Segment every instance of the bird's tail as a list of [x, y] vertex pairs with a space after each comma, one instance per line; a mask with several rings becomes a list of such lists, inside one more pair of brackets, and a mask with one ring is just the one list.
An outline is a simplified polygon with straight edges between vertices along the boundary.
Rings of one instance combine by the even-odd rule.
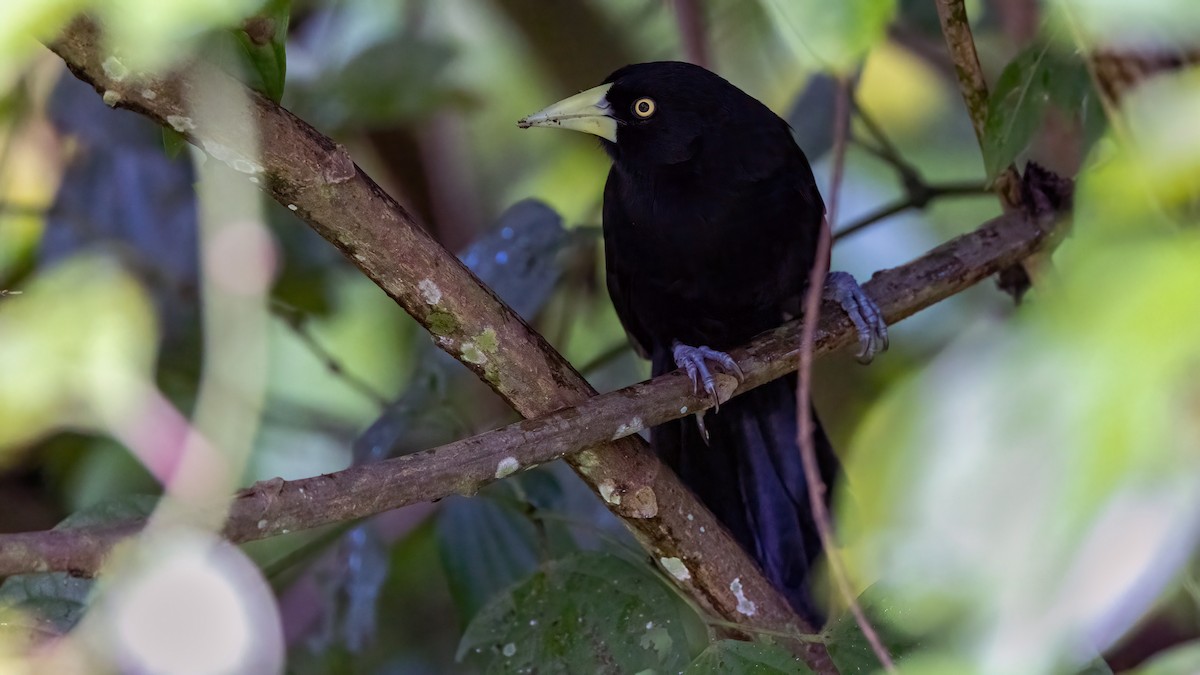
[[[708, 411], [703, 420], [709, 436], [706, 442], [695, 419], [687, 418], [663, 424], [652, 431], [652, 443], [662, 459], [671, 466], [762, 567], [767, 576], [788, 599], [795, 610], [819, 629], [824, 615], [813, 600], [807, 577], [822, 548], [811, 510], [800, 452], [797, 444], [796, 377], [794, 373], [761, 386], [722, 404], [719, 412]], [[815, 413], [812, 409], [817, 458], [828, 501], [839, 469], [838, 461]], [[675, 369], [675, 365], [668, 353], [654, 356], [655, 375]]]

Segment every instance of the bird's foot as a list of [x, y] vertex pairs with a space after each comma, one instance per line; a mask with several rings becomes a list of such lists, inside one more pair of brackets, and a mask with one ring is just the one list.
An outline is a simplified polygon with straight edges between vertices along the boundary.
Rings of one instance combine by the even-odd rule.
[[726, 353], [703, 346], [693, 347], [677, 342], [672, 347], [673, 357], [677, 367], [684, 369], [693, 384], [693, 391], [698, 394], [702, 388], [712, 399], [715, 407], [719, 408], [720, 402], [714, 377], [706, 362], [712, 362], [725, 372], [737, 378], [739, 383], [744, 379], [744, 375], [735, 361]]
[[827, 275], [824, 290], [824, 297], [839, 303], [849, 316], [857, 331], [860, 348], [856, 358], [863, 363], [869, 363], [877, 353], [887, 350], [889, 345], [887, 325], [878, 306], [864, 291], [851, 274], [844, 272], [831, 272]]

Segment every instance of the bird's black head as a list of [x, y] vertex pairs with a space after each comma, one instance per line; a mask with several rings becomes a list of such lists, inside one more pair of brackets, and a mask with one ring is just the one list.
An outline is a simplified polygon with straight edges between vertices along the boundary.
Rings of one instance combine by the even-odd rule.
[[761, 103], [716, 74], [696, 65], [679, 62], [654, 62], [626, 66], [614, 72], [599, 86], [559, 102], [518, 122], [518, 126], [557, 126], [592, 133], [603, 139], [605, 148], [618, 163], [648, 167], [678, 164], [690, 160], [700, 152], [704, 142], [732, 142], [750, 129], [763, 125], [779, 125], [783, 122]]

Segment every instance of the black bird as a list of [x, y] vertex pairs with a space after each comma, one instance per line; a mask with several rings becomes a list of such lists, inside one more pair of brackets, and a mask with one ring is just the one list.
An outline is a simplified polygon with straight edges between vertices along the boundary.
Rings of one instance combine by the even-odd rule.
[[[629, 65], [611, 74], [604, 83], [520, 120], [518, 126], [557, 126], [597, 135], [613, 161], [604, 192], [603, 221], [608, 289], [620, 319], [636, 349], [651, 360], [655, 376], [683, 367], [697, 387], [716, 395], [710, 364], [740, 378], [741, 372], [725, 352], [799, 314], [826, 212], [811, 169], [785, 122], [763, 104], [707, 69], [678, 61]], [[805, 581], [821, 547], [812, 517], [797, 441], [795, 374], [739, 395], [694, 424], [679, 419], [651, 430], [652, 446], [744, 546], [798, 612], [819, 626], [821, 616]], [[842, 302], [858, 327], [863, 357], [886, 347], [886, 328], [876, 308], [847, 273], [831, 273], [824, 291]], [[832, 487], [839, 465], [813, 411], [816, 443], [823, 481]]]

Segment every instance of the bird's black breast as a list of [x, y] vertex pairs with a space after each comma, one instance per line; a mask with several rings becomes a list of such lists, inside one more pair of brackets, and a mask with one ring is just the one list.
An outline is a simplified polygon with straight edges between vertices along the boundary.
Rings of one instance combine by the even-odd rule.
[[824, 211], [807, 161], [787, 134], [764, 150], [737, 146], [715, 152], [712, 143], [693, 162], [648, 171], [615, 162], [605, 189], [604, 224], [609, 289], [620, 317], [628, 332], [647, 352], [669, 347], [673, 341], [722, 349], [735, 347], [762, 331], [777, 325], [802, 292], [813, 260], [816, 237]]

